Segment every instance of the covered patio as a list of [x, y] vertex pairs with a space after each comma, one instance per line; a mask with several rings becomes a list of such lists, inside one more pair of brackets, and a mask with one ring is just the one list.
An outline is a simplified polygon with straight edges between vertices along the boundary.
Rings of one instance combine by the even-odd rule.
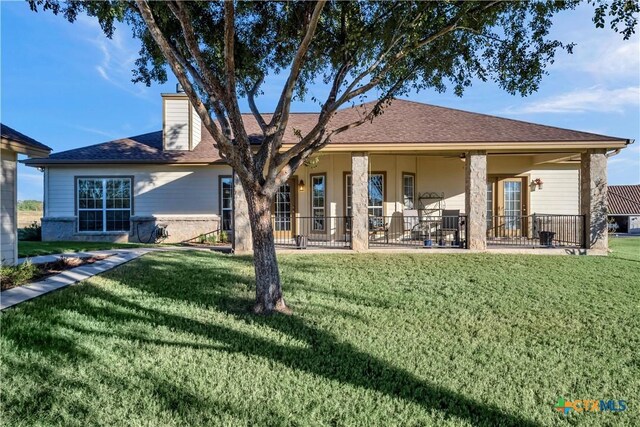
[[[468, 151], [411, 152], [398, 154], [374, 152], [323, 152], [281, 187], [272, 208], [275, 244], [283, 248], [341, 248], [359, 251], [387, 248], [432, 248], [490, 250], [496, 248], [538, 249], [549, 248], [584, 249], [606, 249], [606, 212], [602, 198], [606, 190], [606, 149], [567, 153], [498, 152], [482, 150]], [[236, 212], [243, 201], [236, 199]]]

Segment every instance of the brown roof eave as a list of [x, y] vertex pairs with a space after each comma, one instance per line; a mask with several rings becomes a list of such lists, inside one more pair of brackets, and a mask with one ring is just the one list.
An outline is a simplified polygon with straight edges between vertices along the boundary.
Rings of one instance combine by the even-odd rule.
[[23, 159], [20, 162], [28, 166], [35, 167], [48, 166], [81, 165], [108, 164], [117, 165], [126, 164], [131, 165], [140, 164], [151, 165], [155, 164], [160, 165], [223, 165], [227, 164], [224, 160], [206, 161], [184, 161], [162, 160], [134, 160], [112, 159], [88, 160], [53, 159], [42, 158]]

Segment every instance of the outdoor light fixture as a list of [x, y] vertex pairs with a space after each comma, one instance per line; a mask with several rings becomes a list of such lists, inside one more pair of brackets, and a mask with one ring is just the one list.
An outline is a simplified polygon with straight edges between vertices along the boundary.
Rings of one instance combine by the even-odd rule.
[[460, 154], [459, 159], [463, 162], [467, 161], [466, 160], [466, 156], [463, 152], [463, 154]]
[[543, 187], [543, 181], [539, 178], [537, 178], [532, 181], [532, 185], [537, 187], [537, 188], [541, 190]]
[[302, 179], [299, 181], [298, 188], [300, 192], [304, 192], [305, 190], [305, 185], [303, 180]]

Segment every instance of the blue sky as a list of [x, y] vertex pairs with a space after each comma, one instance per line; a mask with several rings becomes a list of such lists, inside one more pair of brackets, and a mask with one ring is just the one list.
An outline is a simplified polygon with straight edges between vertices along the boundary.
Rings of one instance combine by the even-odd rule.
[[[118, 138], [159, 130], [161, 126], [161, 92], [174, 92], [175, 80], [161, 86], [156, 84], [149, 88], [131, 83], [131, 72], [139, 47], [127, 28], [119, 28], [112, 40], [105, 38], [95, 20], [82, 16], [74, 25], [50, 13], [32, 13], [26, 2], [1, 2], [1, 94], [0, 119], [6, 124], [50, 146], [57, 152]], [[428, 91], [410, 95], [412, 100], [539, 123], [639, 140], [609, 161], [609, 180], [611, 184], [640, 184], [640, 40], [637, 35], [628, 41], [609, 30], [596, 29], [591, 21], [591, 11], [585, 5], [575, 11], [556, 16], [552, 35], [576, 45], [573, 55], [561, 54], [550, 68], [537, 93], [526, 98], [508, 95], [491, 83], [476, 83], [461, 99], [449, 92], [440, 94]], [[21, 165], [19, 169], [19, 199], [42, 199], [42, 173]], [[283, 78], [275, 76], [266, 83], [264, 96], [257, 102], [263, 111], [272, 110]], [[292, 111], [313, 111], [318, 109], [311, 102], [296, 102]], [[322, 95], [326, 87], [319, 85], [310, 90], [310, 95]]]

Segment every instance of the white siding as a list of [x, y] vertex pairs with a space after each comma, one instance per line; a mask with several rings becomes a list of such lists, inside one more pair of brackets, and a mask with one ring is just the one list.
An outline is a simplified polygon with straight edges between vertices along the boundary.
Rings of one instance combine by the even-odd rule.
[[488, 162], [488, 174], [509, 175], [527, 177], [529, 183], [537, 178], [543, 180], [543, 188], [539, 190], [530, 185], [530, 206], [529, 213], [579, 215], [579, 201], [580, 191], [579, 164], [559, 163], [553, 163], [534, 165], [530, 156], [494, 157], [490, 156]]
[[2, 265], [11, 265], [15, 263], [17, 256], [17, 232], [16, 225], [17, 221], [16, 212], [17, 197], [16, 192], [17, 179], [16, 168], [16, 163], [17, 157], [16, 153], [6, 150], [1, 150], [0, 155], [0, 222], [1, 226], [0, 239], [0, 260]]
[[137, 166], [71, 167], [49, 167], [48, 174], [47, 217], [74, 217], [75, 213], [74, 176], [133, 176], [134, 216], [157, 216], [161, 215], [196, 216], [219, 214], [219, 175], [232, 175], [231, 168], [223, 165], [209, 166], [141, 165]]
[[562, 165], [556, 165], [554, 169], [549, 166], [542, 168], [537, 168], [531, 171], [530, 175], [532, 179], [540, 178], [544, 183], [542, 189], [535, 189], [531, 191], [531, 213], [540, 213], [576, 215], [579, 214], [579, 197], [580, 193], [579, 172], [579, 168], [571, 168], [561, 169]]
[[[437, 193], [444, 193], [444, 199], [441, 204], [435, 203], [429, 204], [429, 208], [436, 209], [439, 205], [441, 209], [458, 210], [462, 213], [465, 209], [465, 163], [461, 161], [458, 157], [426, 157], [418, 157], [418, 168], [416, 180], [418, 193], [432, 192]], [[439, 214], [434, 211], [434, 215]]]
[[164, 128], [165, 148], [169, 150], [189, 150], [189, 103], [187, 99], [177, 99], [169, 98], [164, 100]]
[[[456, 156], [441, 156], [382, 155], [370, 154], [370, 170], [374, 172], [381, 171], [386, 172], [386, 195], [383, 214], [390, 216], [397, 212], [403, 212], [401, 173], [407, 172], [416, 174], [416, 203], [418, 194], [426, 192], [444, 193], [443, 209], [465, 210], [465, 181], [464, 174], [465, 164]], [[574, 215], [579, 214], [579, 164], [534, 164], [532, 156], [490, 156], [488, 160], [488, 174], [526, 177], [528, 182], [539, 177], [544, 182], [543, 189], [531, 189], [529, 213], [566, 214]], [[301, 167], [296, 174], [299, 179], [304, 179], [307, 190], [298, 194], [298, 211], [301, 216], [309, 216], [310, 195], [309, 191], [310, 174], [327, 173], [327, 211], [329, 215], [344, 216], [344, 173], [351, 170], [351, 154], [321, 154], [319, 162], [315, 168]]]
[[201, 139], [201, 121], [200, 117], [192, 106], [191, 112], [192, 116], [192, 130], [191, 128], [192, 136], [192, 150], [200, 143]]

